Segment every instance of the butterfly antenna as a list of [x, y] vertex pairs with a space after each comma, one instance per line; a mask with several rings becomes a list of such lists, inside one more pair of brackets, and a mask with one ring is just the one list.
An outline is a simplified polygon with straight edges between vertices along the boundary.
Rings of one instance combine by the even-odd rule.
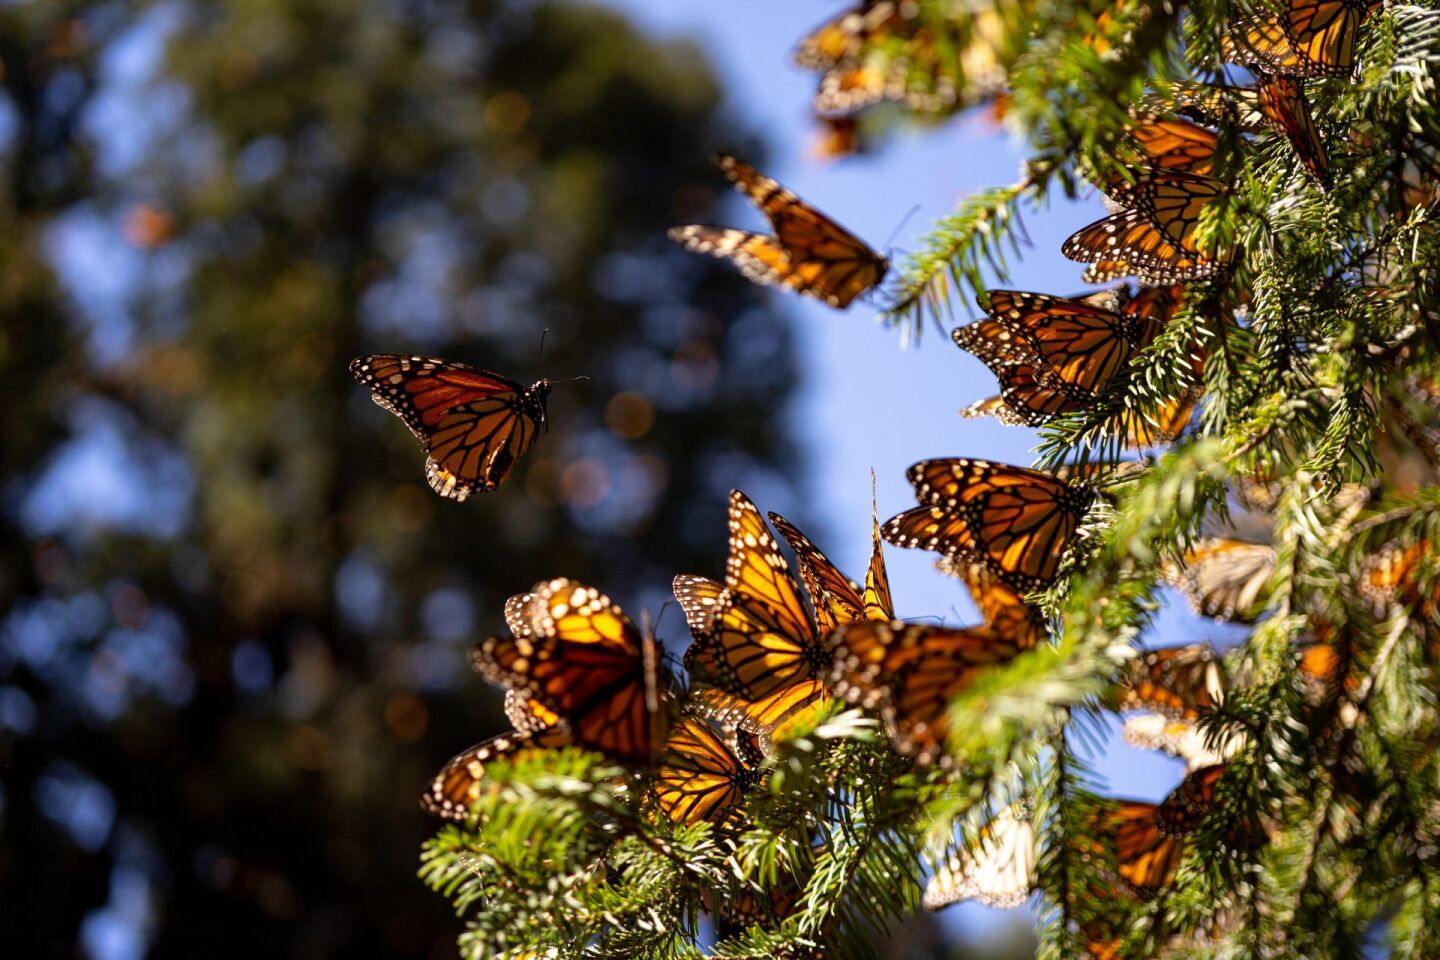
[[921, 205], [916, 204], [905, 214], [887, 238], [883, 246], [889, 251], [894, 249], [893, 242], [898, 234], [915, 214], [921, 209]]
[[581, 381], [591, 381], [590, 377], [582, 375], [563, 379], [548, 381], [553, 385]]
[[544, 354], [545, 340], [548, 333], [548, 328], [544, 328], [541, 335], [539, 347], [539, 356], [537, 365], [539, 378], [543, 379]]

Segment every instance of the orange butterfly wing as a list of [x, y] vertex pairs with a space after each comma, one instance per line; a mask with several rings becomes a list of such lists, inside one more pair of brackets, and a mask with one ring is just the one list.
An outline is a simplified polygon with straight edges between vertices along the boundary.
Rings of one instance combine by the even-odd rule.
[[503, 483], [520, 457], [531, 447], [545, 418], [549, 382], [542, 380], [527, 388], [505, 377], [435, 358], [383, 354], [360, 357], [350, 363], [351, 375], [371, 389], [374, 402], [400, 417], [424, 444], [427, 452], [426, 475], [432, 489], [444, 496], [462, 501], [475, 489], [491, 491]]

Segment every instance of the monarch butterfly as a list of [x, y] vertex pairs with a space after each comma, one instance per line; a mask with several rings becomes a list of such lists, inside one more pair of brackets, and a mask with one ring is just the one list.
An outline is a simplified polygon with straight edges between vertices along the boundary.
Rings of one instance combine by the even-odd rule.
[[1184, 836], [1162, 832], [1158, 820], [1159, 805], [1136, 801], [1123, 801], [1111, 808], [1098, 811], [1092, 824], [1091, 833], [1112, 848], [1118, 873], [1139, 895], [1149, 896], [1171, 883], [1184, 853]]
[[1207, 538], [1199, 541], [1184, 554], [1182, 565], [1178, 567], [1168, 562], [1162, 566], [1162, 575], [1185, 594], [1195, 612], [1208, 617], [1239, 623], [1253, 623], [1263, 614], [1270, 581], [1274, 571], [1276, 556], [1273, 546], [1225, 538]]
[[563, 724], [496, 736], [471, 747], [452, 758], [438, 773], [421, 799], [421, 805], [427, 812], [445, 819], [462, 821], [468, 818], [475, 802], [486, 792], [485, 772], [488, 765], [499, 759], [518, 760], [535, 753], [554, 750], [575, 743], [569, 732]]
[[815, 97], [815, 108], [822, 112], [852, 112], [884, 98], [893, 85], [885, 70], [865, 64], [867, 51], [885, 38], [900, 36], [905, 31], [907, 18], [902, 16], [893, 0], [866, 0], [857, 6], [828, 21], [801, 39], [794, 52], [794, 61], [798, 66], [822, 72], [820, 90]]
[[1188, 773], [1180, 785], [1168, 795], [1156, 811], [1157, 824], [1162, 831], [1174, 835], [1184, 835], [1195, 831], [1217, 801], [1217, 790], [1226, 770], [1225, 764], [1221, 763], [1194, 770]]
[[1208, 277], [1221, 270], [1229, 252], [1199, 250], [1196, 232], [1202, 210], [1211, 203], [1228, 195], [1229, 190], [1216, 180], [1175, 171], [1150, 171], [1140, 176], [1135, 184], [1112, 183], [1107, 189], [1111, 199], [1126, 209], [1083, 228], [1066, 240], [1061, 249], [1066, 257], [1083, 263], [1106, 264], [1106, 270], [1118, 276], [1129, 272], [1164, 283]]
[[1255, 66], [1277, 74], [1303, 79], [1348, 75], [1352, 69], [1359, 26], [1376, 5], [1361, 0], [1289, 0], [1288, 8], [1274, 23], [1255, 18], [1243, 21], [1234, 35], [1224, 38], [1222, 50], [1232, 62]]
[[1043, 375], [1057, 381], [1076, 398], [1087, 401], [1105, 390], [1129, 360], [1155, 337], [1163, 325], [1163, 319], [1139, 314], [1120, 314], [1077, 300], [1016, 291], [992, 290], [985, 308], [992, 321], [1012, 335], [1008, 340], [982, 324], [973, 324], [957, 328], [951, 336], [957, 344], [985, 361], [1034, 358], [1034, 365]]
[[490, 638], [472, 650], [472, 663], [489, 680], [515, 690], [561, 719], [577, 744], [599, 751], [623, 763], [650, 766], [665, 744], [668, 724], [657, 642], [642, 635], [619, 607], [599, 591], [569, 579], [561, 578], [537, 584], [527, 608], [529, 632], [522, 636]]
[[890, 620], [894, 615], [878, 526], [874, 524], [871, 560], [863, 590], [843, 575], [811, 541], [784, 517], [772, 512], [767, 515], [771, 523], [795, 552], [802, 580], [806, 587], [820, 632], [829, 633], [839, 625], [859, 620]]
[[1226, 737], [1212, 747], [1194, 722], [1157, 713], [1144, 713], [1127, 717], [1122, 728], [1122, 735], [1126, 742], [1137, 749], [1160, 751], [1184, 761], [1189, 771], [1224, 763], [1244, 742], [1241, 737]]
[[725, 154], [714, 159], [724, 173], [766, 216], [775, 232], [775, 237], [733, 229], [693, 226], [673, 227], [668, 236], [692, 251], [732, 260], [749, 279], [760, 284], [781, 284], [803, 295], [819, 299], [836, 308], [845, 308], [858, 296], [878, 285], [888, 271], [888, 262], [858, 238], [748, 164]]
[[949, 700], [972, 683], [983, 669], [1012, 659], [1019, 651], [983, 627], [958, 629], [893, 621], [889, 622], [865, 621], [841, 626], [827, 641], [835, 655], [829, 683], [836, 696], [870, 709], [879, 709], [894, 748], [921, 764], [950, 764], [950, 758], [944, 752]]
[[760, 726], [770, 730], [826, 697], [821, 675], [830, 663], [790, 569], [757, 508], [742, 492], [732, 490], [729, 509], [729, 550], [725, 586], [690, 576], [676, 577], [675, 590], [696, 639], [685, 654], [685, 666], [691, 673], [747, 704], [743, 709]]
[[1127, 129], [1128, 138], [1138, 149], [1137, 162], [1150, 168], [1176, 171], [1198, 175], [1208, 175], [1212, 172], [1214, 153], [1219, 136], [1212, 131], [1180, 118], [1144, 117]]
[[1285, 136], [1306, 170], [1321, 190], [1327, 190], [1330, 185], [1330, 171], [1328, 155], [1315, 123], [1301, 83], [1294, 78], [1261, 74], [1258, 78], [1257, 88], [1258, 106], [1268, 126]]
[[743, 737], [730, 744], [717, 735], [705, 717], [691, 713], [680, 717], [671, 731], [651, 786], [656, 805], [671, 820], [678, 823], [709, 822], [721, 825], [732, 818], [744, 794], [760, 782], [762, 757], [750, 739]]
[[988, 629], [1002, 642], [1021, 650], [1033, 648], [1047, 635], [1047, 628], [1042, 618], [1034, 608], [1024, 602], [1021, 596], [1001, 582], [984, 564], [959, 562], [948, 558], [941, 558], [936, 565], [941, 572], [960, 580], [965, 584]]
[[962, 900], [974, 899], [988, 907], [1001, 909], [1018, 906], [1029, 897], [1035, 881], [1036, 846], [1034, 828], [1025, 804], [1017, 803], [1002, 809], [981, 831], [973, 850], [962, 849], [952, 854], [928, 882], [922, 898], [923, 907], [935, 911]]
[[810, 156], [822, 161], [831, 161], [866, 151], [867, 142], [862, 138], [858, 122], [854, 117], [822, 117], [816, 117], [815, 134], [810, 151]]
[[546, 422], [550, 381], [542, 378], [527, 388], [508, 378], [462, 364], [434, 358], [383, 354], [358, 357], [349, 368], [356, 380], [370, 388], [374, 402], [400, 417], [424, 445], [427, 453], [426, 476], [431, 488], [441, 495], [462, 502], [476, 489], [493, 491], [507, 478], [517, 461], [532, 446], [540, 426]]
[[1134, 662], [1120, 696], [1119, 706], [1122, 710], [1138, 706], [1159, 711], [1169, 717], [1193, 720], [1203, 713], [1211, 711], [1223, 700], [1227, 681], [1221, 665], [1208, 644], [1192, 644], [1150, 651]]
[[1006, 585], [1023, 594], [1053, 581], [1063, 554], [1093, 499], [1093, 491], [1066, 483], [1042, 471], [979, 460], [954, 458], [923, 461], [912, 466], [907, 473], [923, 506], [890, 519], [881, 530], [886, 540], [899, 546], [936, 550], [950, 558], [985, 563]]
[[[793, 914], [800, 901], [803, 891], [800, 885], [791, 874], [781, 871], [775, 882], [768, 890], [762, 891], [746, 885], [726, 896], [724, 892], [708, 888], [702, 889], [702, 901], [707, 911], [732, 924], [743, 926], [768, 926]], [[776, 956], [791, 957], [787, 952]]]
[[[1430, 541], [1422, 539], [1405, 545], [1391, 544], [1365, 558], [1361, 563], [1357, 586], [1362, 595], [1368, 598], [1379, 608], [1394, 603], [1413, 605], [1422, 599], [1418, 584], [1422, 568], [1430, 551]], [[1440, 593], [1440, 586], [1435, 592]]]
[[1119, 415], [1117, 425], [1128, 447], [1142, 448], [1171, 443], [1178, 439], [1190, 424], [1202, 392], [1197, 387], [1167, 401], [1151, 413], [1126, 407]]

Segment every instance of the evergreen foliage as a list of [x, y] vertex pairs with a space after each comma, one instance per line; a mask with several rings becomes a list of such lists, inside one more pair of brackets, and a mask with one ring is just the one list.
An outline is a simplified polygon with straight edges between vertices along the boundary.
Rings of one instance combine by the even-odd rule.
[[[1227, 267], [1186, 285], [1183, 306], [1100, 399], [1044, 427], [1040, 465], [1078, 465], [1102, 491], [1054, 584], [1038, 594], [1054, 636], [967, 686], [950, 706], [949, 767], [920, 767], [898, 754], [866, 711], [834, 704], [776, 741], [739, 825], [674, 825], [644, 805], [644, 775], [630, 772], [623, 792], [610, 786], [617, 771], [572, 753], [486, 770], [492, 784], [467, 824], [448, 826], [426, 846], [423, 877], [467, 915], [464, 955], [698, 957], [702, 915], [716, 924], [715, 957], [866, 956], [868, 937], [918, 908], [926, 868], [961, 850], [983, 851], [983, 828], [997, 810], [1024, 798], [1037, 834], [1041, 957], [1353, 957], [1375, 948], [1418, 960], [1440, 956], [1439, 796], [1439, 563], [1437, 323], [1440, 11], [1424, 3], [1375, 5], [1359, 28], [1354, 70], [1303, 85], [1334, 174], [1329, 190], [1319, 190], [1284, 135], [1242, 130], [1235, 99], [1218, 120], [1213, 173], [1230, 191], [1202, 214], [1196, 244]], [[1132, 1], [1107, 9], [1066, 2], [980, 7], [924, 0], [911, 8], [912, 35], [881, 37], [864, 49], [868, 69], [899, 71], [890, 109], [942, 115], [990, 98], [995, 89], [969, 73], [979, 44], [1005, 76], [1004, 122], [1028, 141], [1032, 155], [1021, 181], [965, 200], [897, 273], [885, 319], [915, 336], [931, 319], [941, 325], [1025, 246], [1020, 218], [1053, 196], [1138, 175], [1123, 146], [1139, 115], [1178, 106], [1195, 84], [1245, 84], [1226, 43], [1247, 19], [1276, 24], [1286, 4], [1198, 1], [1181, 8]], [[1247, 640], [1223, 656], [1227, 685], [1215, 708], [1198, 711], [1202, 734], [1239, 743], [1193, 831], [1173, 840], [1177, 868], [1151, 884], [1127, 884], [1125, 857], [1097, 826], [1124, 811], [1097, 790], [1081, 749], [1100, 710], [1115, 707], [1159, 603], [1158, 592], [1234, 514], [1261, 524], [1274, 562], [1254, 586], [1260, 610]], [[1119, 470], [1129, 417], [1148, 417], [1200, 389], [1198, 422], [1136, 469]], [[799, 902], [753, 924], [727, 918], [727, 906], [754, 895], [782, 900], [795, 885]], [[917, 34], [934, 55], [916, 56]]]

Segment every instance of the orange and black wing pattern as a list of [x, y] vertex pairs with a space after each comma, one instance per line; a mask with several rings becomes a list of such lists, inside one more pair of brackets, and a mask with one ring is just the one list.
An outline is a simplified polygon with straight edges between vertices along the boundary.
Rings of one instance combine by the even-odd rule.
[[1178, 568], [1167, 563], [1163, 571], [1167, 579], [1185, 594], [1195, 612], [1208, 617], [1238, 623], [1253, 623], [1264, 613], [1270, 582], [1275, 571], [1276, 555], [1274, 546], [1214, 536], [1197, 541], [1187, 552]]
[[797, 528], [781, 515], [772, 512], [768, 515], [771, 523], [794, 551], [801, 576], [809, 595], [820, 633], [829, 633], [838, 625], [865, 618], [862, 589], [847, 577]]
[[518, 760], [532, 753], [557, 749], [574, 743], [568, 730], [562, 725], [497, 736], [467, 749], [450, 760], [435, 777], [421, 799], [421, 807], [433, 815], [446, 819], [463, 821], [468, 818], [475, 802], [490, 788], [485, 779], [487, 766], [497, 760]]
[[1321, 190], [1327, 190], [1331, 183], [1330, 165], [1326, 148], [1315, 123], [1302, 84], [1296, 78], [1263, 75], [1258, 78], [1257, 89], [1259, 109], [1268, 126], [1286, 138], [1305, 169]]
[[1304, 79], [1347, 75], [1352, 71], [1359, 29], [1372, 7], [1366, 0], [1289, 0], [1285, 12], [1277, 17], [1248, 19], [1226, 40], [1224, 48], [1227, 59], [1279, 75]]
[[895, 545], [936, 550], [953, 559], [984, 563], [1009, 587], [1024, 594], [1052, 582], [1065, 552], [1094, 496], [1089, 489], [1070, 485], [1042, 471], [979, 460], [951, 458], [918, 462], [907, 471], [922, 507], [889, 520], [882, 531], [887, 540]]
[[1209, 129], [1179, 118], [1148, 117], [1139, 120], [1127, 130], [1128, 137], [1135, 147], [1135, 160], [1143, 166], [1204, 176], [1211, 174], [1218, 135]]
[[1122, 686], [1119, 702], [1120, 709], [1148, 708], [1172, 717], [1193, 720], [1202, 714], [1213, 710], [1223, 699], [1227, 683], [1223, 668], [1209, 644], [1193, 644], [1151, 651], [1142, 655], [1132, 665], [1129, 676]]
[[472, 650], [472, 663], [487, 679], [511, 689], [561, 719], [577, 744], [599, 751], [625, 764], [650, 765], [663, 747], [668, 721], [657, 646], [651, 638], [643, 637], [620, 608], [601, 592], [572, 580], [561, 578], [536, 585], [528, 612], [533, 632], [523, 637], [493, 637]]
[[546, 417], [546, 400], [550, 387], [544, 379], [527, 388], [510, 379], [461, 364], [434, 358], [384, 354], [359, 357], [349, 365], [353, 377], [371, 389], [374, 402], [399, 416], [427, 448], [426, 475], [432, 489], [443, 496], [464, 501], [474, 490], [491, 491], [503, 483], [521, 456], [528, 451]]
[[1178, 787], [1167, 796], [1156, 812], [1157, 823], [1161, 831], [1169, 835], [1185, 835], [1196, 831], [1204, 819], [1217, 804], [1220, 782], [1227, 768], [1225, 764], [1217, 764], [1192, 771]]
[[678, 823], [707, 822], [721, 824], [731, 820], [746, 792], [760, 781], [759, 755], [725, 741], [705, 717], [689, 714], [681, 717], [672, 729], [651, 786], [655, 804], [667, 818]]
[[1123, 802], [1101, 818], [1099, 835], [1112, 843], [1117, 872], [1138, 893], [1149, 896], [1170, 885], [1184, 853], [1184, 840], [1181, 835], [1162, 831], [1159, 820], [1159, 805], [1140, 802]]
[[944, 750], [949, 702], [985, 669], [1011, 660], [1018, 651], [983, 627], [959, 629], [894, 621], [865, 621], [843, 626], [828, 639], [835, 657], [829, 680], [836, 696], [880, 712], [895, 749], [924, 764], [948, 762]]
[[677, 227], [670, 231], [671, 238], [693, 251], [732, 260], [756, 283], [781, 285], [840, 309], [846, 307], [857, 297], [878, 285], [888, 271], [888, 261], [850, 232], [753, 167], [733, 157], [721, 155], [715, 160], [725, 174], [766, 215], [774, 231], [773, 237], [736, 230], [698, 226]]
[[1062, 244], [1062, 254], [1081, 263], [1106, 264], [1106, 271], [1115, 276], [1131, 273], [1157, 282], [1168, 283], [1209, 277], [1222, 269], [1228, 253], [1200, 249], [1197, 229], [1204, 208], [1227, 195], [1229, 190], [1213, 179], [1172, 171], [1151, 171], [1140, 176], [1134, 184], [1113, 183], [1106, 189], [1112, 200], [1125, 209], [1079, 230]]
[[960, 562], [942, 559], [939, 563], [940, 570], [962, 581], [966, 586], [987, 627], [1000, 641], [1020, 650], [1031, 649], [1047, 636], [1048, 631], [1042, 616], [1016, 592], [1006, 585], [985, 564]]

